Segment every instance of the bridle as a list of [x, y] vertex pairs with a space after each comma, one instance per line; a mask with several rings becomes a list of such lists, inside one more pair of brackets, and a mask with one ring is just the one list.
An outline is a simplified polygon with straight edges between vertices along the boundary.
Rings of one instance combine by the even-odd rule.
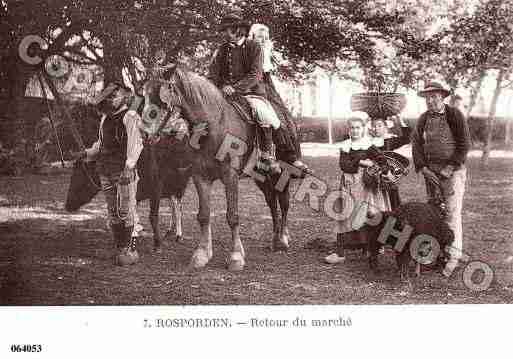
[[[183, 111], [183, 104], [179, 103], [169, 104], [168, 103], [161, 100], [162, 102], [166, 104], [167, 109], [166, 114], [164, 118], [160, 123], [159, 126], [155, 132], [156, 136], [160, 137], [162, 130], [166, 127], [169, 122], [171, 117], [174, 113], [173, 108], [177, 108]], [[157, 79], [159, 80], [152, 80], [157, 82], [162, 85], [164, 84], [170, 87], [175, 87], [175, 83], [173, 81], [169, 80]], [[175, 90], [172, 91], [176, 92]]]

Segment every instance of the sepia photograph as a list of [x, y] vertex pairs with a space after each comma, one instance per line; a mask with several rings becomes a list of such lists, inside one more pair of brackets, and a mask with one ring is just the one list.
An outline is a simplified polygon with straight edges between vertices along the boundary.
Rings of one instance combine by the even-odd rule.
[[[122, 312], [129, 313], [116, 326], [189, 331], [236, 328], [273, 330], [307, 327], [311, 330], [345, 330], [362, 335], [370, 312], [391, 318], [402, 309], [431, 320], [421, 309], [448, 312], [445, 323], [457, 322], [458, 311], [492, 310], [497, 317], [513, 300], [513, 0], [88, 0], [20, 1], [0, 0], [0, 267], [0, 310], [10, 324], [21, 312], [47, 323], [58, 307], [77, 328]], [[45, 353], [44, 341], [12, 339], [0, 351]]]

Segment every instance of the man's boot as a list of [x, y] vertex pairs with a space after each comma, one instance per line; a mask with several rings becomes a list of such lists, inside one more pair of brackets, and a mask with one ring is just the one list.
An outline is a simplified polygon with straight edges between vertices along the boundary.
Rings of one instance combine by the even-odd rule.
[[139, 257], [136, 247], [136, 237], [132, 237], [133, 227], [134, 226], [126, 227], [123, 226], [123, 245], [121, 248], [117, 257], [117, 264], [123, 266], [138, 263]]
[[325, 258], [325, 262], [329, 264], [337, 264], [341, 263], [345, 261], [345, 254], [344, 245], [345, 233], [337, 233], [337, 237], [336, 252], [331, 254], [326, 257]]
[[261, 138], [261, 148], [262, 152], [261, 157], [262, 166], [267, 173], [272, 174], [281, 174], [281, 168], [278, 162], [274, 157], [272, 153], [273, 142], [272, 135], [272, 127], [262, 127], [261, 130], [262, 135]]
[[112, 224], [111, 226], [112, 236], [113, 234], [114, 245], [117, 252], [123, 247], [124, 235], [124, 229], [122, 224]]
[[281, 158], [291, 165], [301, 170], [302, 174], [301, 173], [300, 178], [304, 178], [308, 174], [313, 174], [313, 171], [309, 169], [309, 167], [299, 159], [299, 151], [296, 145], [282, 125], [279, 129], [274, 130], [274, 142], [277, 148], [277, 153], [279, 153]]

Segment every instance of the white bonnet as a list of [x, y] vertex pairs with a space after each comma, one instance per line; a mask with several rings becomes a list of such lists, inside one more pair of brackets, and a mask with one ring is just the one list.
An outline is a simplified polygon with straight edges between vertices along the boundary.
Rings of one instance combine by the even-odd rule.
[[265, 30], [267, 32], [268, 38], [269, 36], [269, 28], [267, 25], [255, 23], [251, 27], [248, 36], [250, 38], [254, 38], [256, 33], [261, 30]]

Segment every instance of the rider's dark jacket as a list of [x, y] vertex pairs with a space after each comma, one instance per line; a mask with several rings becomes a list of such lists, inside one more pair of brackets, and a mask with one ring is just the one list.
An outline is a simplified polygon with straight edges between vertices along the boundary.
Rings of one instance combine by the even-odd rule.
[[228, 42], [221, 45], [215, 55], [210, 68], [209, 77], [219, 89], [227, 85], [231, 85], [239, 94], [244, 95], [251, 94], [265, 96], [265, 90], [263, 84], [263, 55], [261, 47], [253, 40], [245, 39], [238, 44], [232, 44]]

